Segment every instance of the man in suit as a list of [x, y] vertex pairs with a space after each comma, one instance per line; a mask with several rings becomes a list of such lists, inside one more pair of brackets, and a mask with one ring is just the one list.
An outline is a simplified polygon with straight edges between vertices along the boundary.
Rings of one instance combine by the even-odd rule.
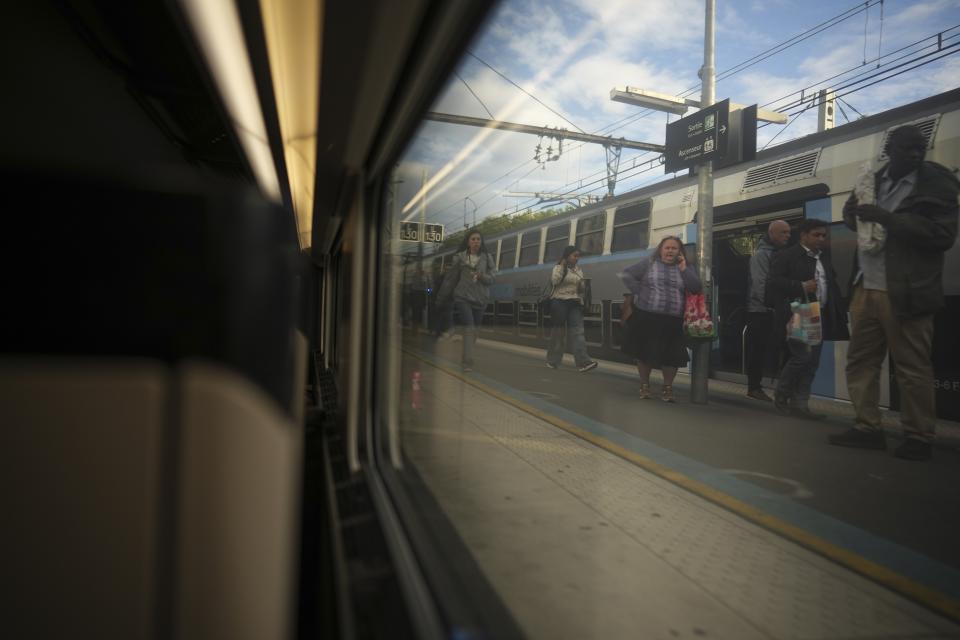
[[[779, 252], [773, 260], [768, 281], [769, 299], [774, 306], [776, 328], [784, 332], [792, 314], [790, 307], [791, 301], [820, 301], [823, 340], [845, 340], [849, 338], [845, 320], [845, 312], [834, 270], [824, 250], [827, 245], [827, 223], [823, 220], [805, 219], [798, 225], [799, 243]], [[789, 357], [780, 374], [774, 397], [775, 407], [781, 412], [816, 421], [825, 417], [811, 412], [808, 406], [811, 386], [819, 364], [822, 344], [810, 345], [788, 339]]]
[[934, 162], [925, 162], [926, 140], [918, 128], [907, 124], [889, 134], [889, 162], [875, 174], [876, 204], [860, 204], [852, 194], [844, 208], [844, 222], [856, 231], [858, 221], [876, 222], [887, 231], [883, 246], [869, 250], [858, 249], [851, 274], [851, 338], [846, 368], [847, 384], [856, 415], [855, 427], [828, 438], [833, 445], [882, 450], [886, 448], [879, 409], [879, 381], [881, 366], [889, 348], [895, 366], [901, 401], [901, 422], [907, 438], [894, 452], [897, 457], [909, 460], [929, 460], [936, 419], [934, 377], [931, 356], [935, 313], [943, 304], [942, 276], [945, 252], [953, 246], [958, 231], [958, 181], [950, 170]]

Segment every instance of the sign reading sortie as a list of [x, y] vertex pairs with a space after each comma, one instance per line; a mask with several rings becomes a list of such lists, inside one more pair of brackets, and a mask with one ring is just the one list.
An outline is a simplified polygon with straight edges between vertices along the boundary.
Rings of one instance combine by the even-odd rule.
[[729, 118], [729, 100], [724, 100], [667, 125], [666, 131], [665, 172], [671, 173], [713, 160], [718, 160], [724, 157], [728, 148]]

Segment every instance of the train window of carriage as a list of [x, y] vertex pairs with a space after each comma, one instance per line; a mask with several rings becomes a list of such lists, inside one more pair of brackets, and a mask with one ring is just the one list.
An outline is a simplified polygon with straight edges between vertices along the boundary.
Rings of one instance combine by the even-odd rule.
[[540, 229], [525, 232], [521, 235], [520, 252], [518, 266], [527, 266], [539, 263], [539, 254], [541, 233]]
[[544, 257], [544, 263], [553, 263], [561, 258], [564, 248], [569, 244], [569, 235], [570, 227], [569, 223], [564, 223], [547, 228], [546, 243]]
[[517, 236], [508, 236], [501, 240], [500, 254], [497, 265], [499, 269], [506, 269], [513, 268], [515, 264], [517, 241]]
[[643, 202], [619, 208], [616, 212], [614, 218], [614, 226], [611, 252], [615, 252], [646, 248], [649, 242], [649, 234], [651, 201]]
[[582, 255], [599, 255], [603, 253], [604, 234], [606, 223], [606, 212], [601, 212], [597, 214], [577, 219], [576, 244]]

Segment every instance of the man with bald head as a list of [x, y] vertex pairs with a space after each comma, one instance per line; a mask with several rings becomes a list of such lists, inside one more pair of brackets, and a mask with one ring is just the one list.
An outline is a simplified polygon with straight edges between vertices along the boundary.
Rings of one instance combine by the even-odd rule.
[[919, 128], [906, 124], [889, 135], [888, 153], [890, 161], [875, 174], [876, 204], [860, 203], [852, 194], [844, 208], [844, 222], [856, 231], [858, 222], [869, 221], [881, 225], [887, 233], [883, 246], [858, 248], [852, 271], [850, 314], [851, 335], [846, 368], [847, 384], [856, 415], [854, 428], [829, 438], [831, 445], [882, 450], [886, 448], [879, 407], [879, 382], [882, 363], [889, 349], [895, 367], [901, 405], [900, 419], [907, 440], [894, 451], [897, 457], [909, 460], [929, 460], [936, 419], [934, 377], [931, 359], [935, 312], [943, 306], [942, 276], [945, 252], [953, 246], [958, 230], [958, 180], [949, 169], [936, 163], [923, 161], [928, 143]]
[[773, 332], [774, 310], [768, 306], [765, 294], [770, 266], [775, 253], [785, 247], [790, 238], [791, 230], [789, 224], [783, 220], [775, 220], [769, 224], [767, 234], [762, 238], [755, 252], [750, 259], [748, 275], [747, 334], [747, 353], [748, 397], [767, 402], [772, 400], [762, 389], [762, 379], [766, 362], [779, 355], [782, 348], [782, 338]]

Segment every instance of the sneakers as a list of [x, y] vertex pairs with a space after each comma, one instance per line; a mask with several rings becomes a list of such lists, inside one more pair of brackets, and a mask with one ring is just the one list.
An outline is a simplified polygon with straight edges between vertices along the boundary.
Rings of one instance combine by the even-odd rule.
[[639, 393], [640, 399], [646, 400], [651, 398], [650, 390], [650, 385], [647, 383], [641, 383]]
[[775, 409], [782, 414], [790, 414], [790, 398], [779, 393], [775, 392], [773, 402]]
[[758, 388], [750, 390], [746, 393], [746, 396], [753, 399], [766, 402], [771, 402], [774, 400], [768, 396], [763, 390]]
[[661, 392], [661, 397], [662, 401], [669, 403], [675, 403], [674, 399], [672, 387], [671, 385], [663, 385]]
[[792, 408], [790, 411], [790, 415], [801, 418], [814, 421], [826, 420], [826, 415], [818, 414], [811, 412], [809, 408], [803, 407], [805, 408]]
[[828, 436], [828, 442], [833, 445], [856, 448], [882, 450], [886, 450], [886, 444], [885, 437], [882, 431], [874, 429], [869, 431], [853, 428], [851, 428], [846, 431], [839, 434]]
[[472, 365], [468, 364], [462, 364], [461, 367], [461, 371], [465, 373], [468, 373], [473, 371]]
[[589, 371], [598, 367], [598, 362], [594, 361], [591, 361], [579, 367], [578, 370], [580, 372], [585, 372]]
[[923, 461], [931, 459], [932, 455], [932, 448], [930, 443], [920, 439], [908, 437], [904, 443], [903, 443], [894, 450], [894, 456], [901, 459], [917, 461]]

